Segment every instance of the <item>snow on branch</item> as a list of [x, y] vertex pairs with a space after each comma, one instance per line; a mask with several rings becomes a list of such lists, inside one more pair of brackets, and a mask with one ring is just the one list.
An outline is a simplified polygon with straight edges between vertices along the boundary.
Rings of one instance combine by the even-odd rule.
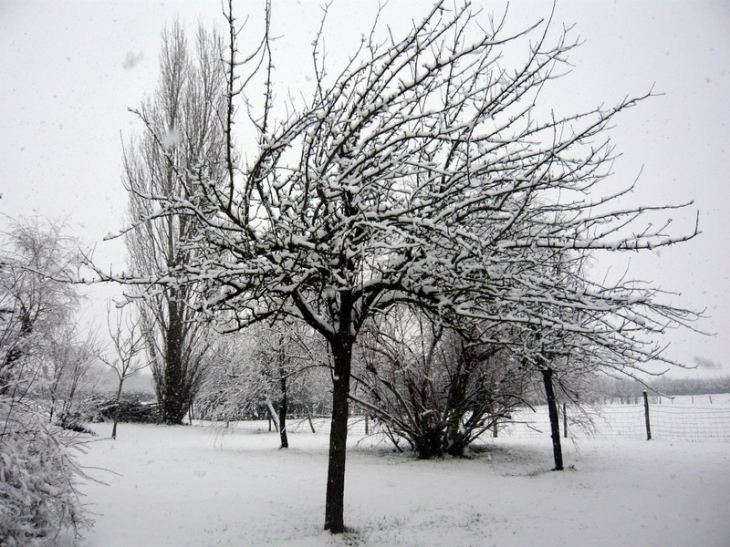
[[[265, 318], [297, 316], [327, 338], [345, 332], [354, 339], [367, 318], [403, 301], [449, 318], [461, 317], [487, 325], [509, 324], [571, 334], [581, 345], [604, 348], [622, 360], [657, 356], [634, 335], [691, 323], [698, 315], [663, 304], [658, 292], [596, 284], [585, 275], [581, 265], [590, 252], [647, 250], [684, 242], [700, 234], [697, 224], [690, 232], [672, 232], [668, 217], [657, 223], [647, 220], [691, 205], [621, 207], [626, 185], [617, 190], [611, 173], [613, 147], [604, 132], [620, 114], [652, 96], [627, 97], [615, 105], [557, 117], [542, 103], [543, 89], [560, 76], [576, 43], [567, 30], [551, 40], [548, 20], [506, 36], [503, 21], [486, 23], [464, 3], [449, 11], [442, 1], [401, 37], [381, 27], [378, 19], [360, 47], [340, 69], [326, 66], [324, 21], [312, 48], [315, 91], [282, 110], [273, 103], [272, 53], [269, 47], [270, 10], [266, 10], [263, 37], [249, 55], [239, 55], [239, 31], [228, 7], [229, 45], [223, 69], [226, 85], [218, 119], [223, 155], [200, 154], [182, 170], [172, 170], [180, 189], [172, 194], [138, 190], [135, 197], [146, 206], [135, 215], [132, 230], [139, 234], [162, 218], [174, 217], [181, 231], [181, 259], [157, 264], [156, 276], [105, 276], [121, 283], [195, 287], [199, 306], [243, 325]], [[259, 145], [244, 162], [232, 139], [233, 114], [241, 103], [249, 114], [247, 127]], [[139, 114], [152, 138], [150, 152], [175, 160], [150, 118]], [[525, 56], [505, 55], [506, 48], [524, 48]]]

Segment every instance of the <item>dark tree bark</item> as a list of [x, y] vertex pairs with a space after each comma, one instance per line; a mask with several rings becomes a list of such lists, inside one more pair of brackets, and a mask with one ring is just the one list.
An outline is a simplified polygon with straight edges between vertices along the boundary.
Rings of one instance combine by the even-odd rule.
[[354, 295], [348, 291], [340, 291], [338, 317], [339, 323], [337, 331], [329, 340], [333, 359], [333, 385], [332, 408], [325, 515], [324, 529], [336, 534], [344, 532], [344, 497], [346, 454], [349, 412], [349, 395], [353, 345], [356, 339], [353, 333]]
[[551, 429], [551, 434], [555, 466], [554, 470], [564, 470], [563, 464], [562, 451], [560, 437], [558, 409], [552, 382], [553, 371], [550, 367], [542, 370], [543, 379], [545, 388]]
[[197, 363], [191, 363], [191, 357], [186, 355], [185, 340], [186, 332], [185, 313], [182, 309], [183, 304], [178, 301], [177, 291], [173, 290], [167, 303], [168, 311], [167, 323], [164, 327], [165, 331], [164, 373], [158, 376], [162, 389], [157, 398], [161, 408], [160, 417], [162, 422], [168, 425], [180, 425], [187, 414], [200, 385], [199, 374], [194, 373]]
[[121, 375], [118, 380], [118, 388], [116, 393], [115, 402], [116, 407], [114, 411], [113, 424], [111, 438], [115, 440], [117, 433], [117, 427], [120, 417], [121, 412], [120, 411], [121, 396], [125, 377]]
[[281, 394], [282, 394], [281, 400], [278, 411], [279, 419], [279, 429], [281, 444], [281, 448], [289, 448], [288, 441], [286, 421], [287, 417], [288, 405], [287, 380], [286, 371], [282, 361], [284, 357], [280, 354], [279, 369]]
[[352, 355], [352, 343], [335, 341], [332, 345], [332, 349], [334, 365], [332, 412], [329, 453], [325, 522], [324, 529], [334, 533], [344, 533], [344, 500], [346, 449], [349, 413], [349, 389]]

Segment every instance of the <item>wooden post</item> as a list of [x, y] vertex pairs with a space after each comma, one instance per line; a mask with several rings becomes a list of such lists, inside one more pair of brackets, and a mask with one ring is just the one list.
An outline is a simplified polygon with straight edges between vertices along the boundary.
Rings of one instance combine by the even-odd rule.
[[492, 430], [493, 438], [498, 438], [498, 418], [495, 418], [492, 425]]
[[564, 434], [564, 438], [568, 438], [568, 427], [567, 410], [566, 403], [563, 403], [562, 409], [563, 411], [563, 416]]
[[649, 405], [647, 391], [643, 391], [644, 406], [645, 414], [645, 421], [647, 437], [647, 440], [651, 440], [652, 436], [651, 435], [651, 429], [649, 409]]

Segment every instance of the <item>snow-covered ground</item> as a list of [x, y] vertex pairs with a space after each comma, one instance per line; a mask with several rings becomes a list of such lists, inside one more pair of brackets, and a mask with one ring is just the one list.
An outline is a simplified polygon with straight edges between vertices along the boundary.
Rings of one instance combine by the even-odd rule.
[[322, 531], [327, 460], [327, 433], [291, 433], [289, 450], [278, 450], [278, 434], [240, 429], [234, 431], [200, 426], [174, 427], [121, 424], [117, 441], [108, 440], [109, 424], [93, 425], [100, 435], [79, 458], [91, 475], [107, 484], [90, 482], [82, 486], [84, 501], [95, 515], [95, 527], [85, 533], [84, 547], [331, 546], [591, 546], [680, 546], [727, 547], [730, 543], [730, 443], [720, 441], [696, 442], [624, 438], [583, 438], [577, 443], [565, 442], [566, 472], [552, 472], [550, 438], [486, 438], [484, 450], [467, 459], [416, 460], [412, 455], [395, 453], [385, 445], [375, 446], [372, 438], [356, 444], [361, 437], [353, 435], [348, 459], [345, 519], [350, 532], [336, 538]]

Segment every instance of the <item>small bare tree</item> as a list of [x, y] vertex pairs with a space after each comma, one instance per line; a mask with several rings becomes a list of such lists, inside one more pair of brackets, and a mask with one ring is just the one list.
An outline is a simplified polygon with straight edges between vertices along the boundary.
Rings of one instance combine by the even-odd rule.
[[124, 381], [148, 365], [145, 361], [138, 358], [138, 354], [144, 350], [145, 338], [141, 329], [141, 320], [139, 315], [135, 314], [133, 310], [128, 307], [116, 308], [114, 315], [108, 303], [107, 308], [107, 325], [109, 334], [113, 347], [113, 357], [104, 356], [100, 357], [104, 364], [114, 371], [118, 380], [115, 398], [115, 405], [111, 437], [116, 440], [117, 427], [120, 416], [121, 399]]
[[[271, 326], [261, 324], [256, 326], [255, 331], [256, 342], [252, 357], [269, 387], [266, 397], [266, 404], [280, 434], [281, 448], [288, 448], [287, 419], [291, 406], [300, 411], [311, 405], [312, 401], [307, 401], [307, 382], [311, 377], [314, 369], [330, 367], [325, 352], [320, 351], [321, 343], [313, 339], [317, 334], [305, 324], [282, 321]], [[307, 412], [311, 413], [311, 408], [307, 408]]]

